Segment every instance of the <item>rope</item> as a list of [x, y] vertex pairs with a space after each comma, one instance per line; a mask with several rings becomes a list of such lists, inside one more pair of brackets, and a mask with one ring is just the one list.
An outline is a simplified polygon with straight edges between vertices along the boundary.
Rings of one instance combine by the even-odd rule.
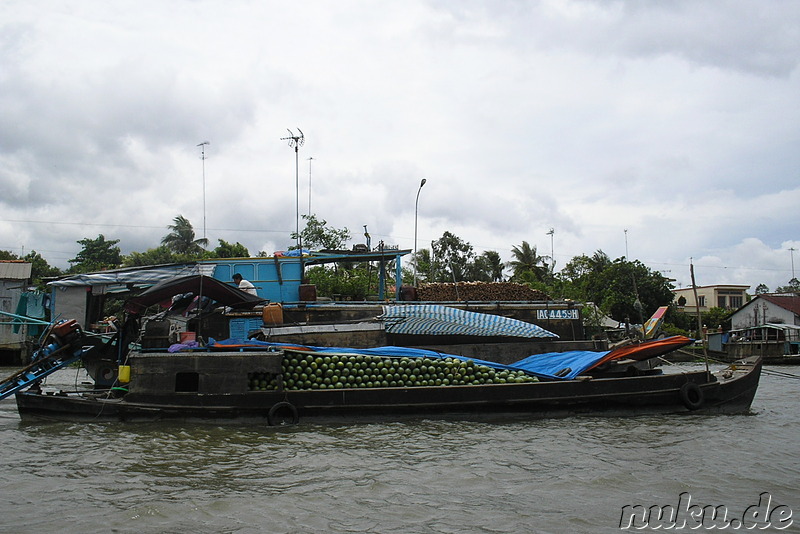
[[779, 377], [783, 378], [796, 379], [800, 380], [800, 375], [798, 375], [782, 371], [778, 371], [769, 369], [762, 369], [762, 373], [767, 375]]

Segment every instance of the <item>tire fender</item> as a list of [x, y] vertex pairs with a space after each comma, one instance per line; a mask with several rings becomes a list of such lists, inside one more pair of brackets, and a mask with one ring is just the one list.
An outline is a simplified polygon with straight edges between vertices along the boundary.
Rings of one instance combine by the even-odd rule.
[[294, 425], [299, 423], [299, 415], [296, 407], [292, 404], [286, 401], [276, 403], [270, 409], [267, 416], [268, 425], [275, 426], [283, 424], [289, 424]]
[[682, 402], [688, 410], [693, 411], [700, 409], [704, 403], [704, 395], [702, 389], [696, 384], [692, 382], [687, 382], [681, 386], [679, 394]]

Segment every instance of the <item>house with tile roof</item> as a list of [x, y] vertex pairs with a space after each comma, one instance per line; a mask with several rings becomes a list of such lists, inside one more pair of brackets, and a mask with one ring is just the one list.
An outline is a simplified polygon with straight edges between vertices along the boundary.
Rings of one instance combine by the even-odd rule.
[[731, 330], [743, 329], [768, 324], [782, 324], [800, 326], [800, 295], [794, 294], [760, 294], [742, 306], [731, 315]]

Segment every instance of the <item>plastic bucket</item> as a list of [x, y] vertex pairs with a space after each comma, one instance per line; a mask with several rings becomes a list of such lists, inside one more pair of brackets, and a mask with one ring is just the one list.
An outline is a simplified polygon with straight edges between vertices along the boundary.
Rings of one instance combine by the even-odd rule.
[[263, 307], [262, 315], [263, 323], [268, 326], [279, 325], [283, 324], [283, 316], [282, 305], [279, 303], [270, 303]]
[[130, 373], [131, 371], [130, 366], [124, 365], [120, 365], [118, 371], [118, 378], [120, 383], [126, 383], [130, 382]]
[[194, 332], [180, 332], [180, 344], [184, 344], [188, 342], [192, 342], [196, 341], [196, 333]]

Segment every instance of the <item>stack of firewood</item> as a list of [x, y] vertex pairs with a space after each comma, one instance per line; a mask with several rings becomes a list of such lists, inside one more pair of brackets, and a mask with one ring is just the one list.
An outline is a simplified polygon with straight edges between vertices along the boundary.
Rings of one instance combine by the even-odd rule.
[[459, 282], [457, 283], [435, 283], [421, 284], [417, 290], [417, 299], [421, 301], [537, 301], [550, 300], [546, 294], [522, 284], [507, 282]]

